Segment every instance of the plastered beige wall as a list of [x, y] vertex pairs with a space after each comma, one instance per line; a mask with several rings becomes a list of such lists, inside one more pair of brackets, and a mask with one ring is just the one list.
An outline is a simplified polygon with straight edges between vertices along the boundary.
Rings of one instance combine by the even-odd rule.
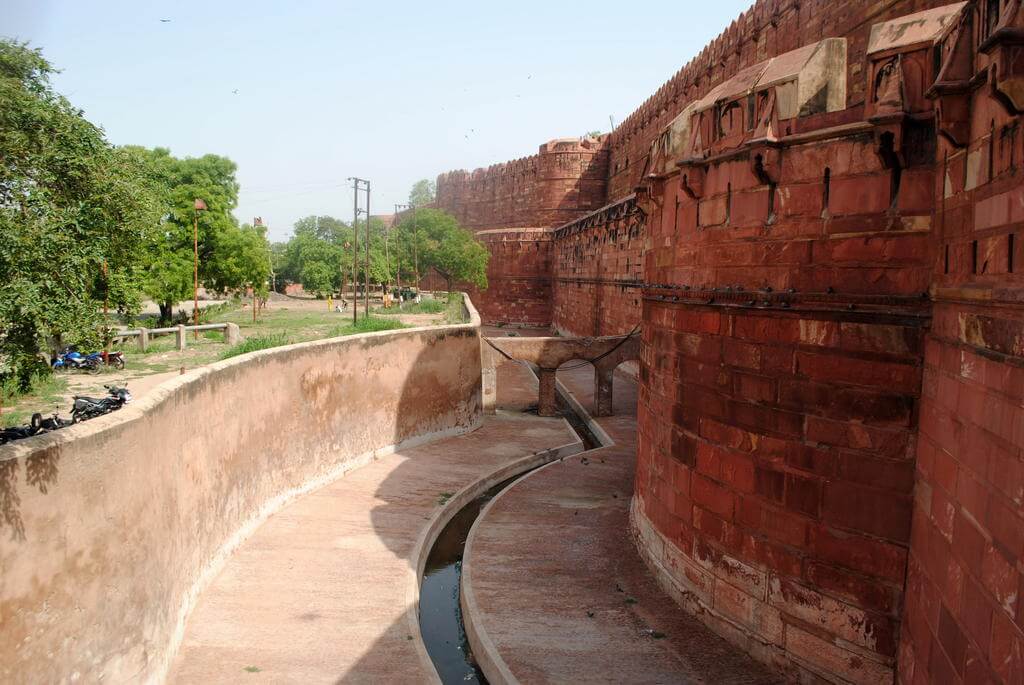
[[56, 433], [0, 448], [0, 682], [159, 681], [164, 675], [195, 597], [229, 554], [260, 521], [291, 498], [393, 449], [394, 445], [473, 429], [480, 420], [479, 320], [469, 304], [472, 323], [440, 328], [403, 330], [301, 344], [242, 356], [181, 376], [119, 412]]

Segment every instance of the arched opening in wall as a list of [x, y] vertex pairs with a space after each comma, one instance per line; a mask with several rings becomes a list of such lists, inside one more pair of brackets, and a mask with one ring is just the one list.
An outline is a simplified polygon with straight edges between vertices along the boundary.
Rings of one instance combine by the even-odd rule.
[[615, 367], [613, 374], [612, 412], [613, 416], [629, 417], [634, 421], [637, 414], [637, 406], [639, 382], [639, 360], [625, 360]]
[[829, 167], [824, 168], [823, 183], [822, 206], [822, 214], [827, 215], [829, 210], [830, 196], [831, 171]]
[[556, 370], [556, 381], [560, 382], [564, 388], [568, 389], [587, 412], [593, 416], [597, 414], [597, 397], [598, 391], [595, 367], [590, 361], [580, 358], [576, 358], [563, 362]]
[[988, 146], [988, 158], [987, 169], [988, 175], [987, 177], [989, 182], [993, 181], [995, 166], [994, 162], [995, 150], [995, 124], [994, 120], [990, 120], [990, 132]]
[[732, 200], [731, 183], [728, 183], [725, 201], [725, 223], [727, 226], [730, 222], [731, 216], [731, 204]]

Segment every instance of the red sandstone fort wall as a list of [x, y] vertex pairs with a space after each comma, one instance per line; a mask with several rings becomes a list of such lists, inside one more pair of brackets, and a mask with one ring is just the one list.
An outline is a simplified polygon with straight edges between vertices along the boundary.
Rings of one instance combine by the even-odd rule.
[[[533, 285], [507, 289], [511, 302], [489, 301], [495, 320], [528, 310], [566, 334], [587, 335], [625, 332], [642, 319], [638, 462], [632, 520], [640, 549], [661, 581], [683, 606], [732, 641], [797, 678], [849, 682], [1024, 682], [1024, 356], [1024, 136], [1020, 132], [1024, 14], [1019, 0], [996, 0], [953, 7], [940, 2], [767, 1], [759, 2], [611, 134], [606, 207], [552, 225], [546, 257], [521, 257], [528, 240], [494, 247], [520, 266], [492, 265], [496, 280], [515, 284], [519, 268]], [[647, 157], [675, 115], [751, 65], [831, 37], [845, 38], [844, 63], [828, 82], [845, 81], [840, 105], [779, 116], [783, 93], [735, 100], [748, 126], [723, 123], [723, 100], [693, 120], [702, 134], [660, 159]], [[872, 49], [872, 26], [923, 10], [944, 7], [950, 18], [931, 44], [927, 18], [897, 26]], [[493, 221], [490, 200], [464, 216]], [[465, 185], [459, 207], [473, 204]], [[539, 264], [549, 259], [548, 282]]]
[[646, 246], [643, 216], [630, 196], [625, 200], [600, 210], [556, 230], [553, 235], [554, 264], [553, 293], [554, 300], [552, 326], [562, 334], [584, 336], [620, 335], [629, 333], [640, 321], [644, 253]]
[[747, 66], [829, 37], [844, 37], [848, 39], [847, 100], [849, 108], [863, 103], [865, 90], [863, 66], [870, 26], [878, 22], [949, 3], [933, 0], [885, 0], [870, 3], [863, 0], [759, 0], [707, 46], [616, 128], [610, 138], [608, 199], [615, 199], [630, 193], [641, 180], [653, 142], [686, 105], [698, 99], [714, 86]]
[[548, 327], [552, 320], [552, 233], [544, 229], [507, 229], [478, 232], [477, 237], [487, 248], [492, 255], [487, 270], [488, 289], [480, 290], [472, 286], [465, 286], [478, 310], [484, 323]]
[[[900, 680], [906, 683], [960, 682], [1024, 682], [1024, 435], [1024, 185], [1021, 178], [1024, 143], [1019, 116], [1011, 116], [990, 87], [973, 90], [964, 148], [940, 140], [936, 180], [934, 287], [933, 321], [925, 352], [912, 535], [900, 656]], [[976, 68], [983, 73], [999, 55], [998, 47], [990, 55], [978, 54]]]
[[604, 205], [608, 155], [606, 139], [577, 139], [553, 140], [541, 146], [539, 154], [471, 172], [461, 170], [444, 173], [437, 178], [436, 206], [456, 216], [463, 225], [474, 231], [515, 227], [553, 227], [569, 221]]

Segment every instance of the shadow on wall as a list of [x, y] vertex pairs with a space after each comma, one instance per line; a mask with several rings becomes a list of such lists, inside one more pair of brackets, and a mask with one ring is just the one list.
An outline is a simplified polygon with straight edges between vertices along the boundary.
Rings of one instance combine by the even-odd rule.
[[61, 680], [76, 672], [90, 679], [162, 678], [181, 618], [196, 592], [212, 579], [221, 561], [263, 519], [290, 499], [330, 480], [387, 446], [433, 433], [453, 433], [473, 427], [480, 418], [478, 329], [468, 326], [406, 330], [309, 343], [254, 353], [175, 377], [126, 409], [59, 432], [0, 447], [0, 607], [4, 636], [0, 643], [0, 681]]
[[[23, 542], [26, 538], [24, 523], [21, 513], [21, 498], [18, 491], [19, 460], [15, 459], [0, 460], [0, 536], [7, 532], [12, 541]], [[53, 446], [33, 454], [25, 459], [25, 482], [42, 494], [47, 494], [51, 485], [55, 484], [58, 480], [60, 456], [59, 446]]]

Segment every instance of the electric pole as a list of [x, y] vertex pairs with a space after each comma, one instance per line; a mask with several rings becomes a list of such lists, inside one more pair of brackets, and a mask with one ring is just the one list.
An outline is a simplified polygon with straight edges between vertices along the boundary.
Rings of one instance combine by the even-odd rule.
[[[198, 293], [198, 218], [199, 212], [207, 209], [205, 202], [197, 197], [194, 201], [194, 318], [194, 325], [198, 326], [199, 322]], [[195, 339], [198, 339], [198, 328], [194, 332]]]
[[416, 281], [415, 286], [418, 294], [420, 281], [420, 274], [418, 268], [418, 244], [419, 240], [418, 235], [417, 212], [417, 205], [411, 205], [413, 214], [414, 251], [414, 272]]
[[366, 275], [365, 279], [366, 295], [365, 313], [368, 318], [369, 256], [369, 181], [355, 177], [349, 177], [348, 180], [353, 182], [353, 323], [357, 323], [358, 295], [357, 291], [358, 277], [358, 218], [359, 214], [358, 197], [359, 190], [365, 186], [367, 193], [367, 225], [366, 238], [367, 242], [366, 251]]
[[370, 220], [371, 216], [370, 211], [370, 181], [365, 181], [366, 199], [366, 232], [364, 282], [364, 314], [365, 318], [369, 318], [369, 296], [370, 274]]
[[350, 176], [348, 180], [353, 181], [353, 252], [352, 275], [353, 301], [353, 324], [357, 324], [357, 305], [358, 301], [356, 284], [357, 280], [358, 242], [358, 180]]

